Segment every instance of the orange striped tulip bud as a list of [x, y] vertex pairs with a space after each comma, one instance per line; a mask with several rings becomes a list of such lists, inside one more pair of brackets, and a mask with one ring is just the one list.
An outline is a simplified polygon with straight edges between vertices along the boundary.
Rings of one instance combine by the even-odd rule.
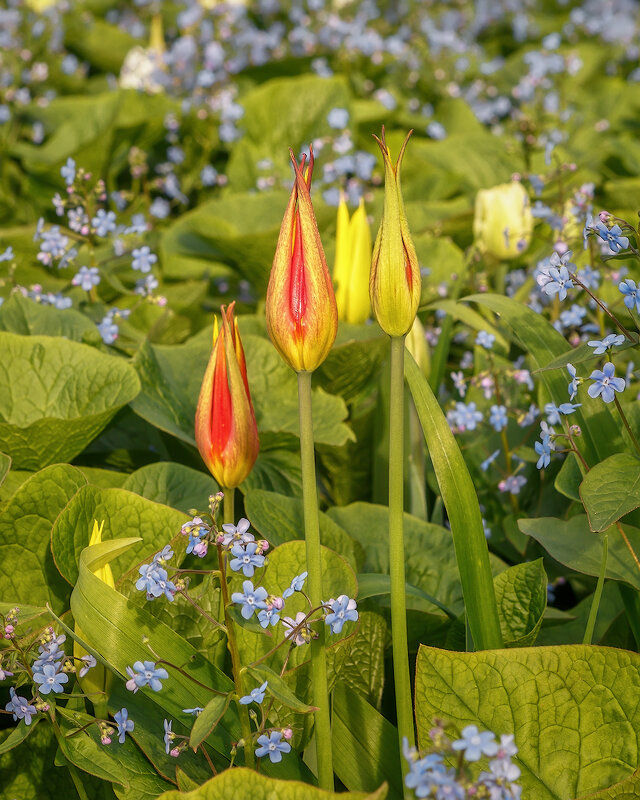
[[226, 309], [222, 306], [222, 331], [218, 333], [217, 318], [214, 325], [214, 341], [213, 350], [204, 377], [197, 406], [195, 424], [196, 443], [204, 462], [220, 486], [230, 489], [234, 488], [244, 481], [252, 469], [259, 451], [259, 441], [257, 427], [248, 384], [245, 357], [236, 322], [233, 315], [234, 302]]
[[384, 127], [381, 140], [375, 137], [382, 152], [385, 170], [385, 189], [383, 215], [379, 231], [374, 245], [369, 286], [372, 309], [381, 328], [390, 336], [402, 336], [410, 330], [417, 313], [421, 294], [421, 279], [416, 252], [408, 229], [400, 183], [400, 166], [411, 131], [407, 136], [394, 167], [385, 139]]
[[313, 153], [311, 149], [309, 165], [305, 175], [306, 155], [299, 166], [292, 151], [291, 156], [295, 171], [295, 181], [282, 224], [267, 291], [266, 304], [266, 323], [270, 338], [283, 359], [297, 372], [315, 370], [326, 358], [334, 342], [338, 324], [336, 301], [311, 202], [310, 189], [313, 166]]

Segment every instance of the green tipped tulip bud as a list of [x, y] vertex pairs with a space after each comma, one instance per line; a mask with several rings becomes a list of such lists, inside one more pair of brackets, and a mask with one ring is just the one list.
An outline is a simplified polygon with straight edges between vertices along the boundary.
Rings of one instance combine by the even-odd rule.
[[338, 314], [338, 319], [356, 324], [365, 322], [371, 313], [368, 286], [371, 261], [371, 234], [363, 199], [350, 219], [345, 199], [342, 193], [337, 216], [336, 247], [333, 276]]
[[533, 227], [533, 217], [528, 196], [521, 182], [513, 181], [511, 183], [498, 185], [490, 189], [479, 191], [476, 198], [474, 222], [474, 234], [476, 245], [481, 252], [488, 253], [501, 260], [516, 258], [526, 250], [530, 243]]
[[395, 165], [392, 163], [383, 128], [381, 140], [375, 137], [382, 151], [385, 170], [385, 194], [382, 220], [374, 246], [369, 285], [370, 299], [374, 314], [381, 328], [391, 336], [404, 336], [411, 328], [419, 306], [421, 291], [421, 279], [416, 252], [409, 232], [400, 185], [400, 167], [408, 140], [412, 132], [407, 135]]

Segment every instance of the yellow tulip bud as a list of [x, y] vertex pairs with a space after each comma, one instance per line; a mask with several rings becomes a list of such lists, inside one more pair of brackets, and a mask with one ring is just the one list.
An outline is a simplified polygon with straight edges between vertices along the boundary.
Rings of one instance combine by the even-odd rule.
[[371, 235], [363, 198], [350, 220], [343, 193], [338, 209], [336, 239], [336, 252], [334, 264], [333, 277], [336, 288], [335, 293], [339, 320], [357, 324], [365, 322], [370, 315], [370, 304], [368, 288], [371, 259]]
[[[107, 714], [107, 700], [108, 692], [112, 677], [102, 664], [98, 663], [95, 667], [91, 668], [85, 676], [77, 678], [82, 690], [89, 698], [93, 705], [97, 715], [106, 718]], [[103, 566], [93, 570], [93, 574], [110, 587], [115, 589], [115, 583], [110, 565], [108, 563]], [[104, 520], [99, 526], [95, 519], [88, 546], [92, 546], [101, 542], [104, 525]], [[74, 640], [74, 659], [80, 659], [88, 654], [86, 650]], [[86, 638], [77, 624], [74, 630], [81, 639]], [[80, 664], [76, 663], [76, 669], [80, 672]]]
[[369, 290], [372, 309], [381, 328], [390, 336], [402, 336], [410, 330], [417, 313], [421, 292], [421, 279], [416, 252], [409, 232], [400, 185], [400, 166], [411, 131], [407, 136], [394, 167], [385, 139], [384, 127], [381, 140], [375, 137], [382, 151], [385, 170], [385, 189], [383, 215], [379, 231], [374, 245], [370, 276]]
[[474, 235], [476, 244], [481, 252], [486, 252], [499, 259], [512, 259], [523, 253], [530, 244], [533, 227], [533, 217], [528, 196], [521, 182], [513, 181], [511, 183], [498, 185], [490, 189], [479, 191], [476, 198], [474, 224]]

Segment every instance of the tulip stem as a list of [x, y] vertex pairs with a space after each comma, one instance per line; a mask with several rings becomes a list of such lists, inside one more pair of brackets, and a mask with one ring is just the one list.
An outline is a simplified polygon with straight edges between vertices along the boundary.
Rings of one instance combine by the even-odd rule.
[[[313, 608], [323, 604], [321, 556], [312, 415], [311, 372], [298, 372], [299, 417], [304, 517], [309, 595]], [[312, 703], [318, 709], [314, 714], [316, 755], [319, 787], [333, 792], [334, 786], [332, 759], [332, 748], [326, 661], [324, 646], [324, 625], [318, 630], [319, 636], [311, 641]]]
[[[220, 577], [221, 593], [224, 610], [225, 626], [227, 630], [227, 645], [231, 658], [233, 675], [238, 699], [244, 695], [242, 679], [242, 670], [234, 623], [227, 611], [230, 602], [225, 565], [225, 560], [221, 546], [217, 545], [217, 551]], [[248, 707], [237, 702], [243, 742], [244, 762], [246, 766], [253, 769], [255, 765], [251, 724], [248, 711]], [[223, 516], [225, 523], [234, 524], [234, 504], [235, 488], [223, 488], [224, 497], [223, 506]]]
[[[399, 743], [401, 752], [404, 737], [412, 747], [415, 742], [408, 650], [405, 585], [405, 559], [403, 529], [403, 458], [404, 436], [404, 358], [405, 336], [391, 336], [390, 356], [389, 446], [389, 563], [391, 586], [392, 647]], [[403, 774], [408, 770], [403, 761]]]

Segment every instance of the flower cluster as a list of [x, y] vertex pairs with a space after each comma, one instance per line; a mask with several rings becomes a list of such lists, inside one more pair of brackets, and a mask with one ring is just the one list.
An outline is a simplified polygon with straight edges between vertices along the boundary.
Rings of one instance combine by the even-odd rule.
[[[431, 732], [432, 748], [430, 752], [419, 754], [415, 748], [410, 748], [405, 740], [403, 752], [410, 768], [405, 780], [405, 785], [414, 791], [417, 798], [431, 797], [464, 800], [469, 797], [484, 797], [496, 800], [520, 800], [521, 788], [516, 782], [520, 776], [520, 768], [511, 760], [518, 752], [513, 735], [502, 735], [497, 742], [495, 733], [488, 731], [480, 731], [476, 725], [468, 725], [461, 731], [461, 737], [452, 741], [447, 737], [442, 723], [438, 721]], [[487, 770], [482, 770], [473, 778], [471, 768], [483, 757], [490, 758]], [[448, 767], [446, 761], [451, 762], [456, 755], [458, 767]]]

